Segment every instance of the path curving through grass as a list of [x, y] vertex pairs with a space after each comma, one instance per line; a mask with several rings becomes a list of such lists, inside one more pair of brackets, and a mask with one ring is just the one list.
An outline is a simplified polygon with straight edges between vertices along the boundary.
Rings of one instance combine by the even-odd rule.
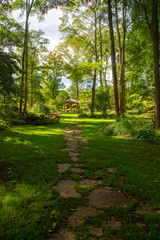
[[[65, 238], [70, 240], [74, 239], [91, 240], [102, 239], [159, 239], [159, 227], [160, 217], [159, 213], [160, 203], [160, 180], [159, 176], [160, 168], [159, 164], [160, 156], [160, 146], [121, 137], [107, 137], [99, 134], [98, 130], [100, 122], [110, 121], [114, 120], [99, 119], [78, 119], [77, 114], [64, 114], [61, 119], [61, 123], [47, 126], [24, 126], [14, 127], [6, 131], [0, 132], [0, 165], [1, 169], [0, 176], [0, 239], [12, 240], [27, 239], [27, 240], [34, 239], [56, 239], [60, 240]], [[68, 182], [74, 191], [74, 195], [64, 196], [57, 187], [61, 182], [65, 190], [69, 192], [64, 185], [64, 181]]]

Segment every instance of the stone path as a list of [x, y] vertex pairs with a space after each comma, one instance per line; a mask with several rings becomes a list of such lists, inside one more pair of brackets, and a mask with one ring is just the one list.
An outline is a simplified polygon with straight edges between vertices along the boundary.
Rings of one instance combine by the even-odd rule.
[[[66, 148], [60, 149], [60, 151], [67, 153], [70, 158], [71, 162], [59, 164], [57, 166], [59, 174], [64, 174], [68, 172], [70, 176], [75, 175], [80, 177], [79, 184], [81, 188], [90, 187], [90, 192], [86, 198], [86, 206], [79, 205], [75, 208], [69, 216], [66, 222], [66, 227], [58, 230], [50, 236], [50, 240], [79, 240], [83, 238], [76, 238], [75, 232], [82, 224], [86, 222], [85, 228], [89, 235], [88, 239], [93, 240], [105, 240], [109, 239], [116, 240], [121, 238], [115, 238], [114, 236], [107, 238], [104, 235], [104, 227], [109, 229], [113, 231], [123, 226], [123, 223], [111, 218], [107, 220], [101, 219], [101, 216], [105, 213], [105, 209], [113, 206], [120, 207], [124, 207], [132, 203], [132, 200], [119, 190], [117, 190], [107, 187], [101, 186], [101, 180], [95, 180], [84, 177], [85, 171], [82, 164], [80, 164], [80, 154], [82, 150], [87, 151], [91, 149], [88, 145], [87, 147], [88, 141], [83, 139], [82, 135], [83, 131], [82, 126], [77, 126], [76, 128], [72, 128], [76, 125], [74, 125], [70, 128], [68, 127], [64, 128], [65, 132]], [[58, 191], [61, 197], [66, 198], [78, 198], [82, 196], [75, 187], [75, 181], [70, 177], [66, 179], [59, 181], [57, 185], [52, 187]], [[135, 212], [139, 214], [148, 212], [151, 213], [152, 209], [146, 204], [140, 204], [136, 207]], [[98, 216], [101, 221], [100, 227], [97, 227], [87, 222], [90, 217], [95, 217]], [[112, 174], [118, 170], [114, 167], [107, 168], [109, 174]], [[145, 223], [137, 222], [136, 224], [138, 228], [145, 228]]]

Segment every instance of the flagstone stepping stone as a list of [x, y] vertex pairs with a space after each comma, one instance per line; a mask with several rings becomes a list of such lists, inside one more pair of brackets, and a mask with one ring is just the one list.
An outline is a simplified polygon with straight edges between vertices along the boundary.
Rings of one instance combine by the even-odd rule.
[[74, 134], [73, 130], [67, 130], [67, 132], [66, 130], [64, 134], [67, 135], [73, 135]]
[[77, 173], [75, 174], [79, 173], [77, 174], [82, 174], [86, 171], [84, 169], [80, 168], [71, 168], [70, 171], [72, 173]]
[[82, 186], [80, 187], [93, 187], [99, 185], [101, 182], [101, 180], [94, 180], [88, 179], [84, 179], [82, 180], [81, 180], [79, 184]]
[[74, 163], [75, 162], [79, 161], [79, 158], [77, 157], [71, 157], [71, 159]]
[[91, 147], [85, 146], [84, 145], [83, 149], [88, 150], [93, 149]]
[[141, 229], [146, 227], [146, 224], [142, 223], [136, 223], [136, 226]]
[[80, 152], [80, 150], [72, 147], [66, 147], [68, 148], [64, 148], [60, 149], [60, 151], [65, 152]]
[[85, 145], [89, 143], [88, 140], [81, 139], [80, 142], [80, 143]]
[[79, 156], [80, 153], [76, 152], [69, 152], [69, 156], [71, 157], [75, 157]]
[[77, 143], [76, 139], [74, 138], [67, 138], [67, 142], [69, 143], [74, 142], [72, 143]]
[[74, 166], [77, 167], [82, 167], [82, 164], [76, 163], [74, 163]]
[[69, 142], [70, 143], [66, 142], [67, 147], [72, 147], [77, 148], [75, 147], [80, 147], [80, 145], [79, 144], [74, 142], [75, 143]]
[[62, 128], [66, 131], [70, 131], [70, 129], [71, 128], [67, 127]]
[[[121, 240], [119, 239], [114, 239], [116, 238], [113, 239], [113, 238], [99, 237], [98, 240]], [[90, 240], [97, 240], [97, 237], [91, 237]]]
[[65, 198], [74, 197], [78, 197], [82, 196], [74, 189], [74, 181], [72, 180], [62, 180], [56, 185], [58, 186], [54, 186], [52, 187], [60, 193], [60, 197], [61, 196]]
[[81, 136], [74, 136], [74, 139], [83, 139], [83, 137]]
[[141, 214], [156, 214], [156, 212], [151, 206], [149, 203], [141, 203], [135, 208], [136, 212], [136, 213]]
[[101, 187], [103, 188], [98, 188], [93, 191], [93, 193], [92, 191], [88, 197], [89, 201], [89, 205], [97, 207], [103, 207], [118, 206], [122, 206], [126, 205], [130, 203], [130, 199], [126, 198], [124, 194], [119, 191], [117, 191], [110, 189], [105, 188], [107, 187]]
[[116, 168], [114, 167], [108, 167], [107, 170], [109, 173], [112, 173], [116, 171]]
[[121, 222], [116, 221], [112, 220], [111, 220], [107, 222], [107, 226], [113, 230], [118, 228], [122, 226]]
[[[98, 240], [116, 240], [116, 239], [113, 239], [113, 238], [111, 239], [111, 238], [109, 239], [110, 238], [100, 237]], [[97, 240], [97, 239], [94, 239]], [[118, 240], [118, 239], [117, 240]]]
[[73, 139], [75, 137], [72, 135], [65, 135], [64, 138], [67, 142], [68, 139]]
[[72, 227], [75, 227], [82, 223], [86, 218], [91, 216], [94, 215], [98, 215], [102, 213], [102, 211], [100, 210], [98, 210], [94, 208], [86, 206], [78, 206], [76, 210], [68, 217], [67, 224]]
[[75, 236], [69, 229], [65, 228], [66, 229], [61, 229], [57, 231], [57, 232], [53, 234], [49, 240], [76, 240]]
[[75, 130], [74, 134], [79, 136], [80, 135], [83, 133], [83, 130]]
[[68, 133], [73, 133], [73, 130], [70, 130], [70, 129], [65, 132], [67, 133], [70, 134]]
[[94, 226], [90, 225], [87, 226], [87, 227], [90, 233], [96, 236], [96, 237], [100, 237], [103, 236], [102, 228], [98, 228]]
[[68, 171], [68, 168], [72, 165], [68, 163], [63, 163], [65, 164], [58, 164], [58, 172], [60, 173], [64, 173], [67, 169]]

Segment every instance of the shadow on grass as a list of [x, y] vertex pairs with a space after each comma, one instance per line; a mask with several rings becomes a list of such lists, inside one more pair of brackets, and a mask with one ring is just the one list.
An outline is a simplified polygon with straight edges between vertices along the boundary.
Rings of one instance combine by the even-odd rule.
[[[18, 240], [25, 239], [29, 240], [33, 239], [41, 240], [46, 238], [48, 232], [52, 227], [53, 221], [57, 221], [54, 217], [50, 218], [51, 213], [54, 210], [60, 211], [65, 203], [51, 187], [56, 184], [61, 177], [61, 175], [57, 174], [57, 162], [65, 162], [70, 160], [66, 153], [59, 151], [59, 149], [65, 146], [63, 135], [64, 133], [63, 128], [67, 123], [60, 123], [60, 124], [41, 126], [17, 126], [8, 131], [1, 132], [0, 139], [0, 149], [1, 157], [0, 161], [4, 174], [1, 174], [0, 185], [0, 205], [1, 209], [0, 220], [0, 239], [11, 240]], [[62, 223], [66, 213], [64, 205], [64, 212], [58, 217], [58, 221]]]

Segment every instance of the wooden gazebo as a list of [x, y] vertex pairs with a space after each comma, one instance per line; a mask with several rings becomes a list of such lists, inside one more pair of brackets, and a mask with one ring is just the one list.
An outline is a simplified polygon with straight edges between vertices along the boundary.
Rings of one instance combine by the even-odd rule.
[[64, 108], [64, 112], [66, 109], [66, 105], [69, 104], [70, 105], [70, 109], [72, 112], [72, 105], [75, 104], [76, 104], [77, 110], [78, 108], [79, 101], [78, 101], [74, 99], [69, 99], [63, 102]]

